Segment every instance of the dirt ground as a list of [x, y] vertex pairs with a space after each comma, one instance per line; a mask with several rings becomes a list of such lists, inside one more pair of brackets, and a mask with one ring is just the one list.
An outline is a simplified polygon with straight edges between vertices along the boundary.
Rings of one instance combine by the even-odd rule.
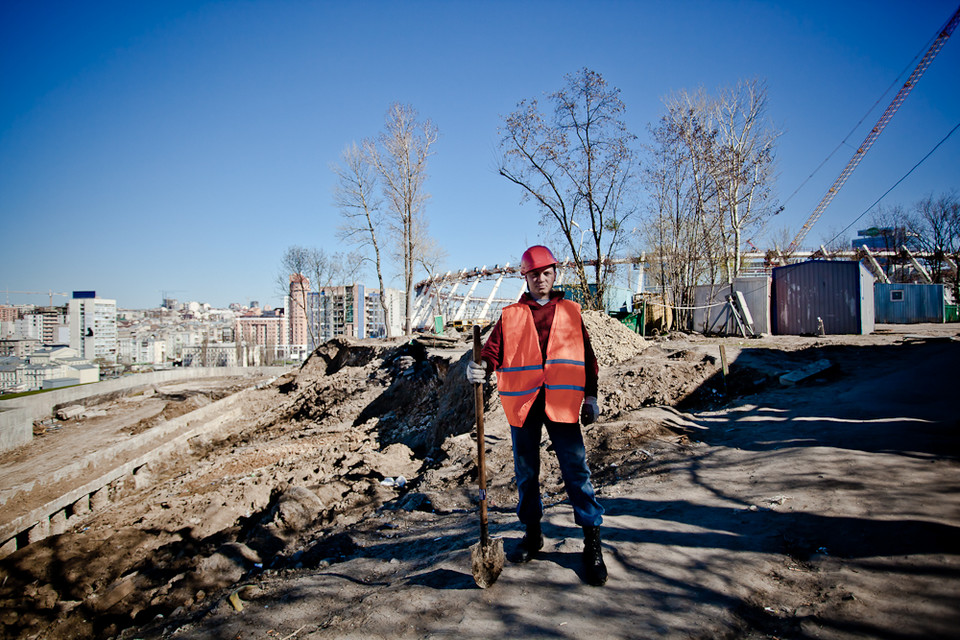
[[[319, 349], [300, 369], [259, 390], [248, 389], [243, 418], [220, 435], [151, 470], [151, 481], [117, 485], [110, 506], [67, 533], [29, 545], [0, 562], [0, 634], [10, 638], [487, 638], [957, 638], [960, 625], [960, 427], [956, 405], [960, 346], [958, 325], [881, 326], [870, 336], [719, 338], [677, 334], [643, 340], [613, 320], [595, 314], [586, 318], [601, 364], [602, 421], [585, 429], [591, 467], [605, 513], [602, 542], [611, 579], [603, 588], [584, 585], [579, 560], [582, 545], [547, 441], [543, 443], [546, 548], [542, 557], [526, 565], [507, 565], [494, 586], [480, 590], [472, 580], [469, 548], [479, 540], [472, 393], [462, 377], [469, 345], [465, 340], [423, 337], [409, 342], [331, 341]], [[486, 387], [486, 437], [491, 531], [511, 543], [522, 535], [513, 513], [514, 488], [508, 428], [492, 385]], [[794, 386], [781, 385], [780, 376], [826, 359], [831, 366]], [[149, 430], [159, 419], [130, 402], [131, 425]], [[37, 438], [47, 452], [56, 449], [58, 431]]]

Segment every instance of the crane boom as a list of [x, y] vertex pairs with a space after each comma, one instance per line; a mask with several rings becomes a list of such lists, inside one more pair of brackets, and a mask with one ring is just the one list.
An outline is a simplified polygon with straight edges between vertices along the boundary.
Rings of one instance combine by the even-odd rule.
[[7, 304], [9, 304], [9, 293], [20, 294], [48, 294], [50, 299], [50, 305], [52, 308], [53, 304], [52, 299], [54, 295], [69, 297], [69, 294], [64, 292], [54, 292], [51, 290], [45, 291], [19, 291], [5, 290], [7, 295]]
[[788, 254], [796, 251], [801, 243], [840, 189], [855, 169], [904, 101], [917, 82], [935, 58], [960, 21], [960, 6], [947, 22], [920, 62], [911, 74], [865, 139], [857, 149], [846, 166], [828, 190], [789, 246]]

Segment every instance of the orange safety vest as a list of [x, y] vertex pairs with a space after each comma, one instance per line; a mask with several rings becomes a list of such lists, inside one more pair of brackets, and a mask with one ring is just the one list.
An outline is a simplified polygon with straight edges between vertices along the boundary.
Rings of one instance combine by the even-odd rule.
[[579, 419], [580, 408], [584, 398], [586, 377], [585, 354], [580, 307], [577, 303], [562, 299], [556, 302], [556, 310], [547, 343], [546, 359], [542, 354], [532, 312], [528, 305], [519, 302], [503, 309], [501, 319], [504, 355], [502, 365], [497, 371], [498, 389], [502, 405], [510, 425], [521, 427], [542, 386], [546, 389], [546, 417], [555, 422], [576, 423]]

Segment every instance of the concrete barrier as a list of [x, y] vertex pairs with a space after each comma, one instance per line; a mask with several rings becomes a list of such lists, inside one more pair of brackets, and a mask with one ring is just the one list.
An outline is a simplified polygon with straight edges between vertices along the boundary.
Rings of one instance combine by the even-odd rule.
[[[0, 524], [0, 559], [29, 544], [65, 531], [109, 506], [111, 484], [132, 476], [137, 485], [145, 483], [149, 475], [145, 468], [151, 463], [189, 449], [191, 439], [215, 434], [241, 416], [242, 409], [237, 406], [248, 392], [246, 390], [215, 402], [97, 452], [61, 470], [46, 482], [59, 482], [92, 466], [102, 465], [113, 459], [122, 458], [122, 454], [156, 443], [149, 451], [108, 470], [96, 478], [27, 513]], [[179, 430], [184, 430], [173, 438], [168, 437]], [[38, 487], [32, 486], [25, 488], [28, 492]]]
[[0, 453], [29, 443], [33, 436], [33, 424], [36, 420], [50, 417], [56, 407], [66, 404], [77, 403], [89, 398], [107, 394], [129, 392], [152, 385], [194, 379], [225, 377], [277, 376], [290, 371], [293, 367], [191, 367], [128, 375], [120, 378], [0, 401]]
[[32, 414], [29, 410], [21, 408], [13, 408], [5, 410], [0, 406], [0, 453], [29, 443], [33, 436], [33, 419]]

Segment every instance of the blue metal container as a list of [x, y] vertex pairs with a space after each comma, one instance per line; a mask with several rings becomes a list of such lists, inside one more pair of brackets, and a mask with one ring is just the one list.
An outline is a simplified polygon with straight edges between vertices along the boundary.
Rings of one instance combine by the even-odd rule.
[[944, 285], [940, 284], [891, 284], [875, 283], [874, 288], [876, 322], [882, 323], [905, 324], [936, 322], [944, 322], [945, 313]]

